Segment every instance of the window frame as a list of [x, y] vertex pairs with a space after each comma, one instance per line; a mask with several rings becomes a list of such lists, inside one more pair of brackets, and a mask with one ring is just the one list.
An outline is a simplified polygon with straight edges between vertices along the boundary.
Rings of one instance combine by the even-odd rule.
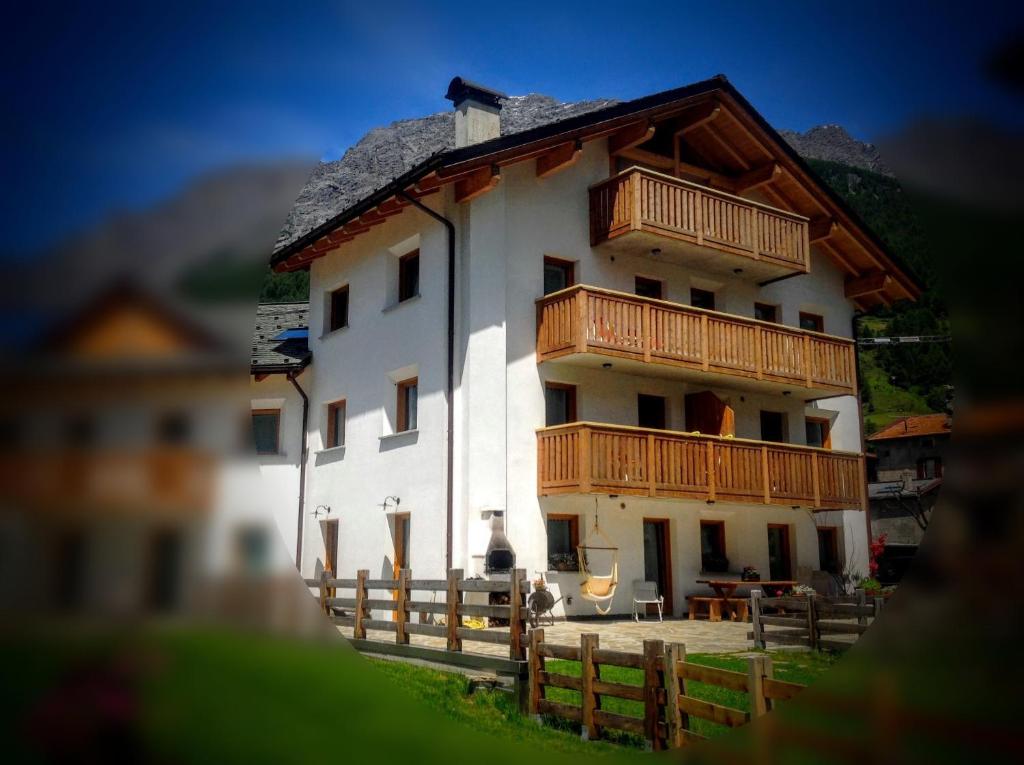
[[[327, 425], [325, 443], [325, 448], [337, 448], [345, 446], [347, 410], [347, 399], [340, 399], [327, 404]], [[341, 411], [341, 431], [339, 440], [337, 412]]]
[[[397, 302], [402, 303], [420, 296], [420, 249], [418, 248], [399, 257], [398, 261], [398, 287]], [[414, 259], [416, 263], [415, 286], [415, 290], [410, 292], [411, 287], [410, 282], [409, 269], [409, 265]]]
[[[327, 325], [325, 334], [329, 334], [349, 327], [350, 301], [350, 284], [345, 284], [327, 292], [328, 307], [327, 312]], [[344, 292], [345, 298], [344, 318], [342, 323], [337, 323], [335, 296]]]
[[[823, 437], [821, 445], [815, 448], [832, 449], [831, 428], [831, 420], [827, 417], [805, 416], [805, 432], [807, 425], [814, 423], [822, 426]], [[814, 446], [808, 442], [807, 446]]]
[[[663, 281], [658, 279], [637, 274], [634, 277], [634, 294], [649, 299], [660, 300], [664, 300], [664, 289], [665, 285]], [[651, 288], [656, 288], [657, 296], [643, 294], [639, 291], [642, 285]]]
[[[637, 394], [637, 425], [641, 428], [659, 430], [664, 430], [668, 428], [669, 401], [667, 397], [662, 395], [639, 392]], [[644, 399], [652, 401], [656, 399], [661, 401], [661, 427], [645, 425], [641, 423], [641, 415], [642, 411], [641, 402]]]
[[[705, 310], [715, 311], [717, 307], [716, 293], [712, 290], [708, 290], [703, 288], [690, 286], [690, 306]], [[696, 295], [701, 295], [710, 296], [711, 307], [710, 308], [698, 305], [695, 301]]]
[[720, 549], [720, 555], [723, 559], [727, 559], [727, 554], [725, 524], [725, 520], [717, 519], [700, 519], [699, 523], [700, 533], [699, 538], [701, 545], [701, 573], [723, 573], [721, 572], [712, 572], [705, 566], [705, 555], [703, 549], [703, 531], [705, 527], [716, 527], [716, 536]]
[[[824, 332], [824, 317], [823, 315], [807, 311], [800, 311], [798, 317], [798, 326], [801, 330], [808, 331], [812, 331], [822, 333]], [[814, 328], [804, 326], [805, 320], [809, 320], [814, 323]]]
[[[577, 393], [577, 385], [573, 384], [549, 381], [545, 381], [544, 385], [545, 403], [545, 427], [551, 427], [578, 422]], [[550, 390], [564, 390], [567, 394], [567, 417], [564, 423], [549, 424], [547, 421], [547, 391]]]
[[552, 553], [550, 548], [551, 542], [550, 528], [549, 524], [553, 521], [560, 522], [569, 522], [569, 527], [570, 549], [568, 554], [576, 558], [578, 567], [578, 548], [580, 543], [579, 528], [579, 515], [568, 513], [550, 513], [546, 515], [545, 530], [547, 544], [546, 559], [547, 571], [558, 571], [562, 569], [552, 568]]
[[[542, 290], [544, 295], [553, 294], [563, 289], [567, 289], [577, 284], [576, 275], [576, 262], [560, 258], [545, 255], [543, 259], [544, 272], [542, 274]], [[543, 277], [548, 266], [558, 267], [567, 273], [566, 285], [559, 290], [548, 292], [543, 284]]]
[[[403, 433], [418, 430], [418, 375], [396, 382], [397, 395], [396, 410], [395, 433]], [[410, 424], [409, 415], [409, 389], [415, 389], [416, 403], [413, 420]]]
[[269, 408], [251, 409], [250, 418], [251, 425], [254, 425], [253, 420], [256, 416], [266, 416], [273, 415], [276, 417], [275, 440], [274, 451], [261, 451], [258, 446], [255, 436], [255, 428], [251, 427], [252, 433], [252, 442], [257, 455], [264, 456], [280, 455], [280, 437], [282, 414], [282, 410], [279, 406], [278, 408]]
[[[779, 305], [755, 301], [754, 304], [754, 318], [759, 321], [776, 324], [780, 324], [779, 317]], [[762, 318], [757, 315], [759, 307], [761, 309], [770, 309], [772, 317], [771, 319]]]

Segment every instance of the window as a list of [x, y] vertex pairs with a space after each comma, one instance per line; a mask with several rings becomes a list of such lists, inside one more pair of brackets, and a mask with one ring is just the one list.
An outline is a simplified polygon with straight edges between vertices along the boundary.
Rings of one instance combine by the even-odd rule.
[[247, 526], [238, 530], [236, 537], [236, 558], [239, 569], [246, 574], [257, 575], [265, 573], [269, 568], [271, 561], [271, 551], [270, 538], [266, 529], [258, 526]]
[[831, 450], [830, 425], [829, 420], [824, 418], [816, 418], [808, 417], [806, 420], [806, 435], [807, 445]]
[[191, 424], [187, 415], [182, 412], [168, 412], [161, 416], [157, 423], [157, 440], [161, 443], [169, 445], [180, 445], [186, 443], [189, 439], [191, 431]]
[[769, 560], [769, 575], [771, 580], [778, 581], [789, 581], [792, 577], [792, 566], [790, 546], [790, 526], [781, 524], [768, 524], [767, 529]]
[[327, 404], [327, 423], [326, 448], [332, 448], [345, 445], [345, 432], [346, 402], [343, 400]]
[[547, 520], [548, 569], [556, 571], [573, 571], [578, 569], [577, 548], [579, 544], [579, 517], [575, 515], [563, 515], [549, 514]]
[[399, 290], [398, 301], [402, 302], [419, 295], [419, 250], [417, 249], [399, 258]]
[[777, 306], [758, 302], [754, 303], [754, 315], [755, 319], [762, 321], [774, 323], [778, 323], [777, 312]]
[[661, 281], [641, 276], [635, 276], [635, 294], [639, 296], [656, 299], [663, 299], [663, 284]]
[[941, 478], [943, 474], [942, 463], [941, 459], [937, 457], [932, 457], [919, 460], [917, 464], [917, 479], [930, 479]]
[[691, 288], [690, 304], [695, 307], [711, 310], [715, 310], [715, 293], [711, 291], [697, 288]]
[[68, 445], [75, 448], [86, 448], [92, 446], [96, 440], [96, 424], [94, 419], [87, 415], [78, 415], [70, 418], [65, 424], [65, 438]]
[[397, 417], [396, 432], [403, 432], [417, 429], [418, 387], [418, 378], [411, 378], [397, 383]]
[[805, 312], [799, 312], [799, 325], [801, 329], [819, 332], [824, 332], [824, 321], [821, 315]]
[[545, 383], [545, 409], [547, 426], [554, 426], [577, 421], [576, 396], [576, 386], [558, 383]]
[[781, 412], [767, 411], [760, 411], [761, 440], [769, 442], [786, 442], [785, 414]]
[[279, 434], [281, 413], [279, 409], [259, 409], [252, 411], [252, 427], [255, 446], [257, 454], [277, 454], [279, 447]]
[[638, 427], [664, 430], [666, 427], [666, 399], [660, 396], [644, 394], [638, 394]]
[[348, 326], [349, 298], [349, 287], [346, 285], [330, 292], [329, 294], [328, 315], [328, 324], [327, 331], [331, 332]]
[[725, 550], [725, 521], [709, 521], [701, 520], [700, 525], [702, 572], [720, 573], [727, 572], [729, 565]]
[[840, 566], [838, 554], [838, 536], [836, 527], [819, 527], [817, 531], [819, 556], [819, 566], [820, 570], [836, 575], [840, 575]]
[[550, 294], [569, 287], [575, 285], [575, 266], [573, 262], [550, 257], [544, 257], [544, 295]]

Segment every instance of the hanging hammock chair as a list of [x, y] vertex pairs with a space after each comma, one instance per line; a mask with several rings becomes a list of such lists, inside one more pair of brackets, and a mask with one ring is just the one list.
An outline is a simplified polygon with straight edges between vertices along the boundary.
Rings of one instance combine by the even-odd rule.
[[[598, 518], [595, 512], [595, 522], [593, 528], [586, 538], [577, 548], [578, 561], [580, 574], [584, 577], [580, 585], [580, 595], [583, 599], [593, 602], [598, 615], [607, 615], [611, 609], [611, 604], [618, 582], [618, 549], [599, 528]], [[596, 574], [591, 571], [589, 558], [587, 554], [587, 550], [612, 552], [611, 570], [609, 574]]]

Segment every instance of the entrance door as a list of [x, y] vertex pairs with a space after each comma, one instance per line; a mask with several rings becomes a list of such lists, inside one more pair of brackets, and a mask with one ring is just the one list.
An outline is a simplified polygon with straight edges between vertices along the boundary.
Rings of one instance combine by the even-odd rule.
[[789, 526], [780, 524], [769, 524], [767, 528], [769, 555], [769, 574], [771, 580], [792, 580], [792, 568], [790, 550]]
[[672, 599], [672, 584], [671, 555], [668, 519], [643, 519], [644, 567], [646, 581], [653, 581], [657, 583], [659, 595], [663, 596], [664, 600], [663, 608], [665, 613], [671, 614], [673, 610]]

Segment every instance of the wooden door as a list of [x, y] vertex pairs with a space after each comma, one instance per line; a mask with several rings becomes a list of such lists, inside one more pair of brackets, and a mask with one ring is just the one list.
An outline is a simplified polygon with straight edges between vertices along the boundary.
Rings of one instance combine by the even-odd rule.
[[685, 403], [686, 431], [698, 431], [703, 434], [714, 435], [735, 435], [735, 418], [733, 409], [711, 391], [701, 391], [701, 392], [685, 395]]
[[792, 567], [790, 547], [790, 526], [782, 524], [768, 524], [767, 528], [769, 555], [769, 579], [774, 580], [792, 580]]
[[[667, 614], [673, 613], [671, 550], [668, 519], [654, 519], [644, 518], [643, 523], [643, 536], [645, 580], [657, 582], [659, 595], [664, 597], [663, 611]], [[653, 608], [649, 606], [648, 612]]]

